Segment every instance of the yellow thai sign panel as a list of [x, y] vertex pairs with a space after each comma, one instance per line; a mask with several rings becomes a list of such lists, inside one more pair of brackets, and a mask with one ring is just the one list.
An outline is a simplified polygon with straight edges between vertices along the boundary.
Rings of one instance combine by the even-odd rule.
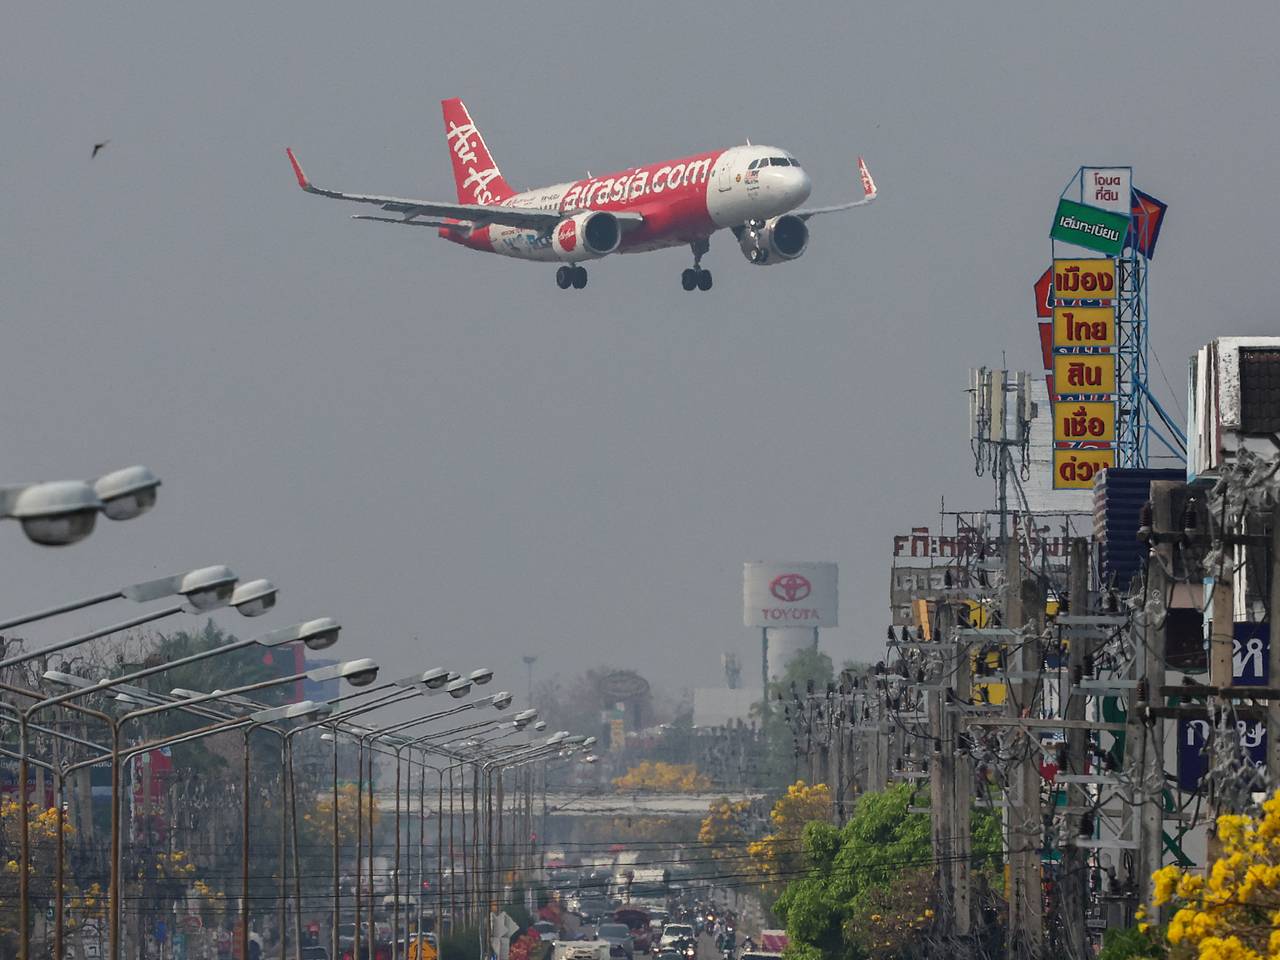
[[1116, 390], [1116, 356], [1112, 354], [1057, 354], [1053, 357], [1055, 384], [1055, 390], [1060, 395], [1085, 394], [1113, 394]]
[[1115, 465], [1115, 451], [1111, 449], [1054, 449], [1053, 454], [1053, 489], [1088, 489], [1092, 487], [1095, 476], [1107, 468]]
[[1069, 441], [1114, 442], [1116, 435], [1116, 414], [1114, 402], [1095, 402], [1059, 401], [1053, 404], [1054, 424], [1054, 440], [1060, 442]]
[[1053, 348], [1086, 347], [1110, 347], [1115, 345], [1116, 339], [1115, 315], [1113, 307], [1066, 307], [1058, 306], [1053, 309]]
[[1106, 300], [1115, 299], [1117, 295], [1116, 263], [1113, 259], [1091, 258], [1087, 259], [1054, 259], [1053, 264], [1053, 297], [1059, 300]]

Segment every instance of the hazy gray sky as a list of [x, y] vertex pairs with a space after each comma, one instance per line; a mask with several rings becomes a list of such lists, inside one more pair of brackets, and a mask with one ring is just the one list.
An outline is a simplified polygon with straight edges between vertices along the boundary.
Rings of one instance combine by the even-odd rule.
[[[823, 639], [836, 660], [878, 651], [884, 632], [891, 537], [948, 505], [986, 506], [990, 488], [972, 477], [962, 390], [969, 365], [1040, 367], [1030, 286], [1050, 257], [1047, 234], [1056, 197], [1079, 163], [1132, 163], [1136, 184], [1171, 205], [1150, 280], [1153, 347], [1182, 401], [1186, 356], [1212, 335], [1274, 332], [1276, 86], [1280, 10], [1274, 3], [1198, 4], [713, 4], [24, 4], [10, 15], [0, 60], [0, 229], [4, 480], [89, 476], [136, 461], [151, 465], [166, 482], [155, 513], [62, 551], [29, 547], [14, 524], [3, 529], [3, 610], [13, 611], [213, 561], [280, 584], [282, 606], [255, 630], [327, 613], [346, 623], [341, 654], [375, 656], [394, 671], [487, 663], [523, 692], [522, 653], [537, 653], [540, 677], [606, 663], [635, 667], [670, 687], [718, 681], [723, 650], [754, 656], [754, 635], [740, 625], [740, 563], [750, 558], [839, 560], [843, 626]], [[712, 238], [713, 292], [684, 294], [685, 250], [598, 262], [583, 293], [556, 291], [551, 268], [467, 252], [421, 232], [348, 221], [355, 209], [298, 192], [283, 152], [291, 144], [317, 183], [340, 188], [452, 199], [439, 99], [464, 96], [509, 181], [526, 187], [744, 141], [791, 148], [814, 176], [814, 202], [835, 202], [857, 191], [853, 157], [864, 153], [882, 190], [876, 206], [818, 220], [804, 258], [769, 270], [749, 266], [728, 234]]]

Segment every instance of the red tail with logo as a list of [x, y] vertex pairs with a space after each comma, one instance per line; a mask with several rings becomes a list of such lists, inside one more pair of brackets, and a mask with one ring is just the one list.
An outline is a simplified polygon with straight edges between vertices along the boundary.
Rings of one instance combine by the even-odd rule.
[[462, 100], [457, 98], [442, 100], [443, 115], [459, 203], [484, 204], [498, 203], [516, 194], [503, 177]]

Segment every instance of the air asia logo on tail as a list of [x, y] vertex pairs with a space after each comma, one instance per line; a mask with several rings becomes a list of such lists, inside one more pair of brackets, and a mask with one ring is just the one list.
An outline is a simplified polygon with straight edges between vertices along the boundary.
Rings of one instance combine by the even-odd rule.
[[562, 250], [566, 252], [572, 252], [576, 247], [576, 226], [573, 220], [566, 220], [557, 229], [557, 241]]
[[489, 204], [501, 202], [514, 193], [503, 177], [488, 150], [483, 138], [460, 99], [442, 100], [447, 140], [451, 149], [453, 169], [459, 202]]

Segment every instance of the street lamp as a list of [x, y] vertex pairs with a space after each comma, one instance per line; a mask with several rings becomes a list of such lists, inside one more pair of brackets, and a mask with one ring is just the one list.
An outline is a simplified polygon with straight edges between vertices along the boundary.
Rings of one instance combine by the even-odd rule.
[[[225, 644], [175, 660], [155, 665], [115, 678], [105, 680], [42, 700], [23, 709], [18, 713], [20, 750], [19, 783], [25, 788], [27, 776], [27, 744], [29, 722], [36, 712], [82, 696], [104, 691], [120, 683], [127, 683], [181, 666], [218, 656], [254, 645], [276, 646], [300, 640], [312, 649], [326, 649], [336, 641], [341, 626], [330, 618], [319, 618], [268, 632], [257, 637]], [[112, 809], [113, 846], [110, 896], [112, 960], [118, 960], [119, 930], [119, 811], [117, 802]], [[29, 854], [27, 805], [25, 799], [20, 805], [21, 855], [20, 908], [24, 923], [21, 933], [22, 960], [29, 958], [29, 938], [25, 924], [28, 908], [28, 882]], [[118, 769], [115, 763], [119, 755], [120, 724], [128, 715], [112, 724], [113, 742], [113, 795], [118, 795]], [[153, 712], [155, 707], [135, 713]]]
[[144, 513], [154, 505], [160, 480], [146, 467], [136, 466], [106, 474], [93, 484], [76, 480], [55, 481], [0, 487], [0, 518], [18, 519], [31, 542], [48, 546], [69, 545], [85, 538], [92, 532], [99, 512], [114, 520], [131, 519]]

